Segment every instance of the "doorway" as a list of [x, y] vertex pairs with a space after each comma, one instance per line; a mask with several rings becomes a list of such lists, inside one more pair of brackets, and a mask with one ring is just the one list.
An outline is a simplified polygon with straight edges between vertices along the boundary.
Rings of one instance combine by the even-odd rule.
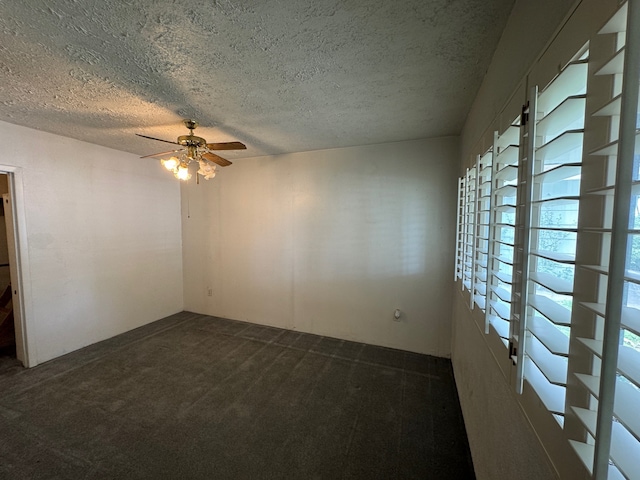
[[[15, 329], [12, 300], [8, 241], [5, 215], [4, 210], [4, 200], [0, 206], [0, 238], [0, 359], [7, 358], [16, 358], [16, 350]], [[8, 175], [3, 173], [0, 176], [0, 196], [9, 193]]]
[[17, 167], [0, 165], [0, 325], [0, 363], [21, 364], [26, 367], [35, 366], [36, 362], [30, 359], [27, 337], [26, 317], [24, 314], [23, 269], [28, 267], [28, 259], [25, 232], [25, 217], [23, 209], [22, 171]]

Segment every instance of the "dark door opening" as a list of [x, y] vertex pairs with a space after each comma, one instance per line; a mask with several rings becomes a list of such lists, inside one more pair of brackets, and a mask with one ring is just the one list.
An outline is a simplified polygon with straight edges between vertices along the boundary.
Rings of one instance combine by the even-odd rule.
[[[4, 202], [0, 202], [0, 311], [0, 358], [5, 357], [16, 358], [16, 340], [12, 301], [11, 281], [10, 277], [9, 256], [7, 230], [5, 221]], [[8, 174], [0, 174], [0, 195], [9, 193]]]

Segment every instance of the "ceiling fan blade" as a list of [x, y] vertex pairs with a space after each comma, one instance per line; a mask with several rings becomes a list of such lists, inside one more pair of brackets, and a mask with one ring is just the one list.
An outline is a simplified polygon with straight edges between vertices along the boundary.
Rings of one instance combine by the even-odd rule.
[[162, 142], [180, 145], [179, 143], [173, 141], [169, 141], [152, 137], [136, 133], [136, 135], [141, 137], [158, 141], [162, 141]]
[[206, 158], [205, 159], [215, 163], [223, 167], [228, 166], [232, 164], [233, 163], [215, 154], [207, 152], [202, 154], [202, 158]]
[[178, 149], [176, 150], [172, 150], [164, 152], [157, 153], [144, 156], [139, 157], [141, 158], [144, 158], [155, 157], [164, 155], [181, 151], [184, 149]]
[[211, 143], [206, 143], [206, 147], [211, 150], [239, 150], [246, 149], [246, 147], [243, 143], [235, 141], [233, 142]]

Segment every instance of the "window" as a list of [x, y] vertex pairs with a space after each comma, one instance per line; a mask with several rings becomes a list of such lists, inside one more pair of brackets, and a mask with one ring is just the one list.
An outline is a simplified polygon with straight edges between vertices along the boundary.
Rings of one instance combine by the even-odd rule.
[[518, 150], [520, 129], [518, 116], [503, 132], [496, 133], [494, 143], [493, 181], [492, 190], [492, 202], [491, 207], [492, 217], [489, 242], [490, 246], [488, 291], [487, 296], [489, 304], [486, 313], [486, 333], [489, 333], [489, 326], [494, 329], [507, 348], [509, 338], [513, 275], [517, 180], [518, 170]]
[[591, 288], [592, 294], [579, 303], [576, 319], [592, 328], [577, 338], [576, 359], [590, 354], [591, 366], [575, 362], [575, 375], [586, 394], [581, 398], [575, 394], [570, 407], [587, 433], [582, 439], [571, 439], [571, 443], [595, 478], [640, 479], [640, 470], [637, 466], [640, 455], [640, 417], [637, 412], [640, 401], [640, 287], [638, 240], [640, 229], [638, 203], [640, 191], [638, 126], [638, 61], [626, 72], [624, 68], [625, 55], [637, 58], [640, 53], [638, 41], [626, 46], [627, 5], [624, 5], [605, 25], [594, 40], [601, 43], [602, 60], [595, 74], [606, 88], [592, 118], [606, 121], [606, 134], [601, 145], [597, 145], [590, 153], [590, 170], [602, 172], [597, 183], [586, 191], [597, 214], [598, 223], [588, 225], [598, 249], [584, 248], [585, 264], [580, 266], [584, 273], [583, 287]]
[[526, 126], [527, 146], [520, 176], [525, 192], [523, 211], [518, 221], [525, 226], [521, 241], [517, 246], [522, 252], [521, 276], [523, 280], [521, 299], [515, 312], [521, 321], [513, 341], [518, 347], [518, 382], [528, 381], [548, 410], [554, 414], [559, 423], [563, 425], [570, 336], [578, 218], [580, 199], [580, 185], [588, 64], [588, 55], [586, 47], [566, 65], [552, 82], [539, 91], [534, 87], [530, 95], [529, 119]]
[[489, 249], [489, 224], [491, 205], [491, 184], [493, 151], [490, 149], [478, 158], [476, 166], [477, 175], [476, 190], [477, 204], [476, 209], [475, 227], [474, 286], [473, 302], [483, 311], [485, 310], [487, 291], [487, 269]]
[[457, 219], [456, 230], [456, 261], [454, 281], [459, 280], [462, 282], [464, 271], [464, 266], [463, 261], [464, 257], [465, 235], [465, 204], [465, 177], [461, 177], [458, 181]]
[[[476, 175], [476, 167], [475, 165], [470, 169], [468, 169], [464, 180], [463, 224], [463, 237], [462, 266], [462, 283], [463, 287], [470, 291], [473, 291], [474, 269], [474, 262], [475, 254], [474, 250], [475, 240]], [[470, 304], [473, 306], [473, 299]]]
[[[496, 131], [492, 147], [479, 157], [459, 183], [457, 279], [473, 310], [475, 304], [484, 310], [485, 334], [494, 333], [496, 348], [487, 343], [497, 357], [504, 344], [508, 381], [514, 378], [521, 405], [556, 466], [565, 463], [561, 455], [575, 453], [575, 466], [584, 465], [584, 472], [564, 471], [564, 477], [640, 480], [640, 292], [640, 26], [640, 5], [636, 2], [619, 3], [608, 1], [583, 2], [526, 78], [531, 87], [521, 115]], [[597, 18], [595, 11], [605, 19], [589, 31], [584, 26], [585, 19]], [[568, 450], [554, 452], [559, 437]]]

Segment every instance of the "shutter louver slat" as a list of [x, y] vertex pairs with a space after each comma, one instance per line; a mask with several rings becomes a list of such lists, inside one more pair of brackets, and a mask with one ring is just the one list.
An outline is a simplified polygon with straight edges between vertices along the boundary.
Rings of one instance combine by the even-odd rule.
[[635, 308], [629, 307], [623, 307], [622, 312], [622, 316], [621, 321], [622, 327], [640, 336], [640, 310]]
[[572, 407], [572, 411], [574, 412], [581, 422], [587, 429], [592, 436], [595, 436], [596, 432], [597, 416], [597, 412], [592, 410], [587, 409], [578, 407]]
[[580, 119], [584, 119], [584, 115], [586, 96], [581, 94], [580, 96], [572, 96], [568, 97], [553, 110], [541, 119], [539, 121], [536, 128], [536, 135], [541, 136], [547, 136], [551, 135], [555, 137], [559, 132], [567, 130], [562, 130], [566, 125], [570, 125]]
[[594, 340], [594, 339], [578, 337], [577, 340], [584, 345], [590, 350], [597, 356], [600, 357], [602, 356], [602, 350], [603, 342], [599, 340]]
[[534, 317], [530, 319], [530, 330], [546, 348], [556, 355], [562, 355], [567, 356], [569, 352], [569, 338], [557, 329], [550, 325], [544, 319]]
[[595, 73], [595, 75], [608, 75], [621, 74], [623, 73], [625, 48], [624, 47], [617, 51], [612, 58]]
[[548, 319], [557, 325], [570, 326], [571, 322], [571, 312], [566, 308], [558, 304], [549, 298], [539, 295], [534, 295], [530, 300], [529, 304]]
[[620, 115], [621, 103], [621, 95], [618, 95], [608, 102], [602, 107], [592, 114], [594, 116], [609, 116]]
[[616, 387], [614, 407], [614, 414], [625, 427], [635, 436], [636, 440], [640, 441], [640, 416], [638, 413], [637, 406], [640, 405], [640, 390], [636, 388], [622, 378], [618, 377], [616, 381]]
[[543, 286], [554, 293], [568, 295], [572, 294], [573, 288], [572, 282], [565, 279], [559, 278], [551, 274], [540, 272], [534, 272], [530, 274], [530, 278], [535, 282]]
[[[640, 388], [640, 351], [625, 345], [621, 345], [619, 348], [618, 359], [618, 371], [630, 381]], [[640, 394], [638, 398], [640, 401]]]
[[[567, 377], [567, 358], [562, 356], [554, 355], [534, 336], [529, 337], [529, 341], [527, 346], [527, 350], [529, 357], [536, 365], [550, 383], [555, 385], [562, 386], [566, 385]], [[555, 412], [560, 414], [563, 412]]]
[[611, 458], [620, 471], [630, 480], [636, 480], [640, 479], [640, 469], [638, 469], [638, 459], [640, 459], [640, 444], [621, 424], [614, 421], [612, 425], [611, 452]]
[[592, 470], [592, 467], [594, 459], [594, 446], [590, 444], [587, 444], [573, 440], [569, 440], [570, 445], [586, 467], [591, 474]]
[[536, 158], [545, 161], [553, 160], [571, 151], [579, 148], [582, 146], [583, 134], [582, 130], [577, 130], [575, 131], [566, 131], [551, 141], [538, 148], [536, 152]]
[[554, 384], [550, 383], [539, 369], [530, 359], [525, 359], [525, 376], [527, 380], [536, 392], [543, 403], [549, 412], [560, 415], [564, 415], [565, 388]]
[[509, 334], [509, 322], [501, 318], [494, 315], [490, 315], [489, 318], [490, 325], [495, 329], [498, 335], [502, 338], [507, 339]]

